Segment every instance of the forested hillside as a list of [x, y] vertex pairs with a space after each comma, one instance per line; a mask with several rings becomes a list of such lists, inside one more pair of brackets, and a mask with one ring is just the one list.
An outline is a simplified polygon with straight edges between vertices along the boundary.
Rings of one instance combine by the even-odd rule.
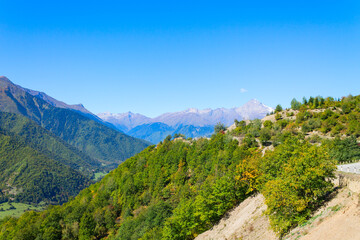
[[[353, 117], [358, 120], [360, 105], [359, 96], [355, 97], [350, 96], [339, 101], [331, 100], [328, 105], [302, 105], [298, 110], [284, 111], [278, 107], [277, 112], [262, 121], [236, 122], [237, 127], [232, 131], [220, 130], [209, 139], [189, 140], [184, 139], [166, 140], [156, 146], [150, 146], [140, 153], [127, 160], [97, 183], [85, 189], [76, 198], [61, 206], [55, 206], [41, 213], [28, 212], [18, 219], [10, 218], [3, 219], [0, 224], [0, 239], [188, 239], [192, 239], [210, 228], [230, 209], [257, 191], [264, 195], [268, 209], [266, 213], [274, 230], [281, 236], [297, 225], [305, 222], [318, 207], [326, 201], [326, 197], [332, 190], [331, 180], [334, 176], [335, 166], [343, 152], [351, 152], [351, 156], [358, 156], [360, 149], [356, 143], [356, 132], [349, 132]], [[335, 121], [340, 122], [344, 127], [338, 134], [333, 136], [328, 132], [314, 138], [313, 132], [302, 131], [302, 127], [309, 118], [304, 122], [296, 122], [303, 112], [309, 112], [314, 116], [318, 116], [322, 127], [326, 119], [320, 118], [328, 109], [337, 116]], [[350, 105], [350, 111], [343, 111], [344, 105]], [[359, 122], [354, 126], [357, 129]]]
[[139, 152], [150, 144], [146, 142], [126, 135], [122, 133], [71, 110], [62, 108], [57, 108], [49, 104], [41, 99], [31, 95], [22, 88], [14, 84], [4, 77], [0, 78], [0, 110], [6, 112], [20, 114], [27, 117], [86, 154], [92, 158], [105, 164], [111, 169], [121, 162]]
[[17, 114], [8, 113], [4, 112], [0, 112], [0, 130], [3, 134], [11, 136], [26, 145], [38, 151], [49, 158], [53, 159], [76, 170], [80, 171], [85, 175], [91, 178], [94, 172], [96, 172], [102, 169], [101, 164], [97, 161], [91, 158], [53, 134], [27, 118]]
[[78, 172], [54, 160], [47, 157], [30, 147], [19, 141], [17, 138], [0, 133], [0, 196], [1, 202], [12, 200], [17, 202], [34, 203], [38, 203], [42, 201], [49, 203], [61, 203], [68, 200], [69, 197], [75, 195], [84, 188], [89, 185], [90, 180]]
[[356, 139], [360, 137], [360, 96], [350, 96], [340, 99], [316, 97], [304, 98], [302, 104], [294, 98], [291, 102], [291, 109], [283, 110], [280, 105], [277, 106], [274, 114], [266, 117], [261, 121], [257, 120], [247, 123], [243, 121], [236, 121], [234, 129], [229, 133], [241, 140], [245, 144], [249, 144], [253, 146], [261, 145], [266, 146], [276, 146], [283, 141], [284, 135], [301, 135], [312, 143], [328, 145], [329, 149], [329, 154], [338, 161], [341, 162], [360, 159], [359, 147]]

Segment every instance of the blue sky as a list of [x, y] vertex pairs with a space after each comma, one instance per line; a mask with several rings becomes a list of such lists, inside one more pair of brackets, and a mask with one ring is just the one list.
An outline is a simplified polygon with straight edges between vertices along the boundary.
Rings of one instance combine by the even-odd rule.
[[240, 106], [249, 100], [255, 98], [272, 107], [279, 103], [287, 107], [293, 97], [300, 99], [304, 96], [318, 95], [339, 97], [350, 94], [358, 95], [360, 90], [360, 1], [288, 1], [96, 1], [32, 1], [0, 0], [0, 73], [21, 86], [43, 91], [56, 98], [71, 104], [82, 103], [92, 112], [138, 112], [152, 117], [167, 112], [183, 110], [190, 107], [209, 108]]

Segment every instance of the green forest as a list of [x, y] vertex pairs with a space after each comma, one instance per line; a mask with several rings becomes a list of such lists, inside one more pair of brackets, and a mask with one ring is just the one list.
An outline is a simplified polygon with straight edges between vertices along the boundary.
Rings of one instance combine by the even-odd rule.
[[[0, 176], [1, 180], [0, 189], [0, 203], [7, 203], [15, 205], [26, 204], [32, 209], [41, 203], [41, 208], [49, 204], [60, 204], [66, 202], [69, 198], [77, 195], [80, 191], [101, 178], [109, 171], [116, 168], [118, 164], [148, 146], [147, 142], [130, 137], [113, 129], [107, 125], [93, 120], [75, 111], [68, 109], [55, 107], [43, 100], [26, 92], [24, 88], [14, 84], [3, 77], [0, 81], [0, 127], [1, 151]], [[19, 207], [16, 214], [21, 212]]]
[[3, 112], [0, 112], [0, 131], [4, 134], [10, 136], [40, 152], [46, 156], [83, 173], [85, 175], [91, 178], [94, 171], [97, 172], [102, 170], [101, 164], [88, 156], [52, 133], [41, 127], [31, 120], [21, 115]]
[[69, 197], [75, 195], [81, 190], [90, 184], [90, 180], [73, 169], [45, 156], [32, 148], [20, 142], [15, 138], [0, 133], [0, 192], [0, 202], [12, 201], [37, 204], [43, 201], [55, 204], [62, 203], [68, 200]]
[[220, 126], [214, 135], [208, 139], [204, 138], [196, 140], [180, 138], [173, 140], [169, 137], [157, 145], [148, 147], [140, 153], [128, 159], [98, 182], [81, 191], [77, 196], [61, 206], [52, 206], [42, 212], [28, 211], [19, 218], [7, 217], [0, 221], [0, 239], [193, 239], [201, 233], [209, 229], [223, 217], [225, 213], [250, 196], [256, 193], [263, 193], [268, 208], [266, 213], [275, 232], [281, 237], [294, 227], [305, 222], [318, 207], [322, 205], [333, 188], [332, 182], [337, 163], [352, 160], [357, 160], [360, 155], [360, 148], [357, 143], [360, 115], [360, 97], [348, 96], [338, 100], [320, 97], [304, 99], [303, 103], [292, 101], [292, 109], [283, 110], [279, 105], [275, 113], [269, 116], [269, 120], [238, 121], [234, 130], [226, 131]]

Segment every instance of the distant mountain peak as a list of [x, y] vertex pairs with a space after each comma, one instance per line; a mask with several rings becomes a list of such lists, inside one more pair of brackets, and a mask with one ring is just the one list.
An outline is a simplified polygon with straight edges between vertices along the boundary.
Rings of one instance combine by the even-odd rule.
[[4, 81], [11, 82], [6, 76], [0, 76], [0, 80]]
[[186, 113], [199, 113], [200, 110], [196, 108], [189, 108], [187, 109], [181, 112]]
[[14, 84], [5, 76], [0, 76], [0, 86], [1, 86], [5, 87], [3, 86], [16, 85]]
[[275, 110], [274, 109], [260, 102], [260, 101], [256, 99], [252, 99], [246, 103], [242, 106], [235, 109], [235, 111], [242, 115], [242, 119], [246, 120], [250, 120], [256, 118], [261, 118], [265, 116], [266, 114], [271, 112]]
[[146, 116], [143, 115], [138, 113], [134, 113], [130, 111], [123, 113], [115, 113], [105, 112], [97, 114], [97, 116], [105, 121], [112, 123], [114, 125], [120, 130], [125, 132], [129, 131], [139, 125], [145, 124], [151, 122], [151, 119]]
[[260, 101], [255, 98], [250, 100], [249, 99], [248, 103], [262, 103]]
[[98, 114], [100, 118], [113, 124], [121, 130], [125, 132], [129, 132], [138, 126], [146, 124], [150, 126], [153, 123], [162, 123], [174, 128], [181, 126], [203, 127], [214, 126], [219, 122], [223, 123], [228, 126], [232, 125], [235, 119], [240, 120], [246, 120], [258, 118], [263, 118], [269, 112], [273, 111], [273, 109], [263, 104], [258, 99], [252, 99], [240, 107], [228, 109], [227, 108], [207, 109], [200, 110], [196, 108], [189, 108], [183, 111], [166, 113], [154, 118], [150, 118], [140, 114], [130, 112], [114, 114], [106, 112]]

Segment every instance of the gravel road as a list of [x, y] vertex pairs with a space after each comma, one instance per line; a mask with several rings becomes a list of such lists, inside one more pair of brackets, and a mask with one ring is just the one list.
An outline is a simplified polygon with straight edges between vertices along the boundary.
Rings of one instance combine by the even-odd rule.
[[353, 173], [360, 174], [360, 162], [356, 163], [352, 163], [340, 165], [337, 166], [338, 170], [338, 171], [347, 172]]

